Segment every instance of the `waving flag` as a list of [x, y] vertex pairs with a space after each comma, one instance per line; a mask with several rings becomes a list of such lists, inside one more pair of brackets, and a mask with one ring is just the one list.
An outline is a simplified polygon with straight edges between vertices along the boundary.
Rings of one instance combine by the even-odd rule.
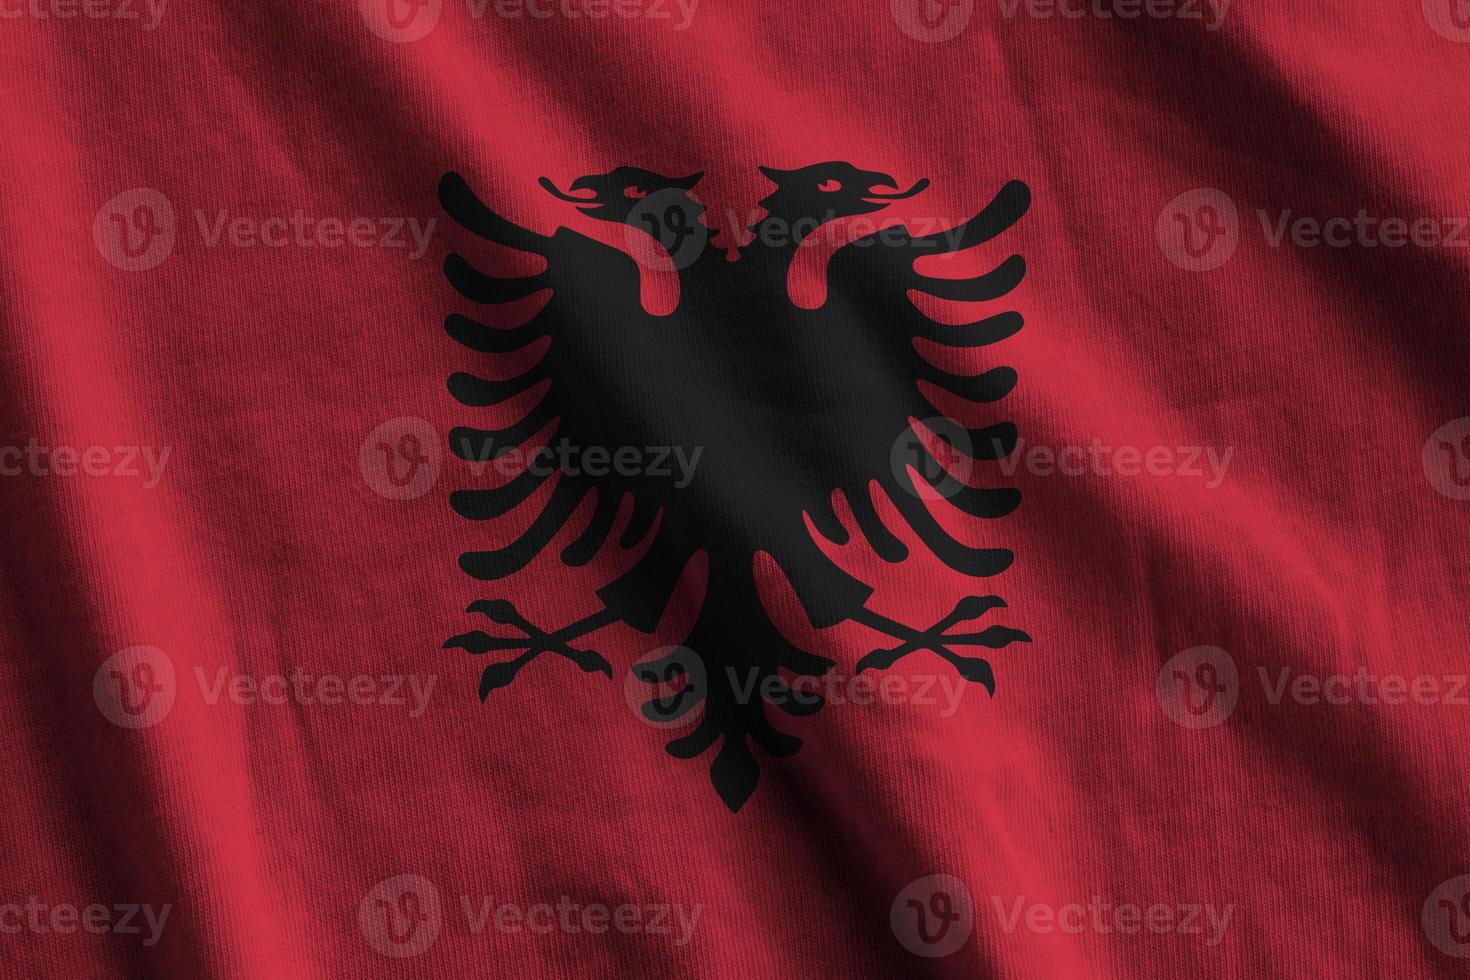
[[1284, 9], [1219, 0], [922, 0], [767, 7], [694, 0], [367, 0], [338, 3], [0, 0], [5, 139], [0, 145], [1, 722], [11, 803], [0, 816], [0, 973], [41, 977], [1460, 976], [1470, 955], [1470, 849], [1465, 842], [1470, 496], [1470, 176], [1466, 176], [1470, 4], [1445, 0]]

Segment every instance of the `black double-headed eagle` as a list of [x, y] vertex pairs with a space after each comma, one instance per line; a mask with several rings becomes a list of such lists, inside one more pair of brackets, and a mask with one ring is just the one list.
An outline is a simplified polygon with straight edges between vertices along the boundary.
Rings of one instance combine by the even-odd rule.
[[[791, 756], [803, 743], [773, 723], [773, 711], [810, 714], [822, 701], [793, 694], [792, 679], [824, 675], [836, 661], [794, 644], [770, 620], [757, 584], [755, 562], [768, 555], [785, 575], [815, 630], [853, 620], [890, 640], [858, 661], [855, 670], [886, 669], [908, 654], [927, 650], [994, 694], [991, 664], [955, 648], [1000, 648], [1029, 637], [1005, 626], [961, 627], [1006, 604], [997, 596], [967, 595], [937, 624], [913, 627], [868, 607], [875, 588], [832, 562], [817, 536], [842, 546], [856, 533], [887, 563], [904, 560], [909, 549], [879, 516], [884, 498], [923, 545], [952, 570], [976, 578], [994, 576], [1012, 564], [1011, 551], [964, 545], [935, 515], [946, 507], [978, 520], [1004, 517], [1019, 505], [1017, 488], [986, 486], [982, 462], [1006, 457], [1017, 444], [1014, 424], [961, 424], [1013, 390], [1018, 376], [1007, 366], [960, 374], [942, 369], [1012, 335], [1023, 326], [1018, 312], [992, 309], [974, 322], [946, 326], [922, 312], [913, 294], [977, 304], [1000, 300], [1022, 281], [1026, 263], [1014, 254], [988, 273], [967, 279], [934, 278], [915, 270], [916, 260], [971, 249], [1005, 232], [1025, 214], [1031, 197], [1023, 182], [1008, 182], [977, 216], [944, 232], [920, 235], [892, 225], [836, 248], [828, 262], [826, 297], [815, 309], [793, 303], [787, 280], [802, 241], [836, 221], [877, 211], [925, 189], [927, 180], [901, 192], [893, 178], [838, 162], [784, 171], [760, 168], [775, 187], [736, 262], [709, 240], [694, 176], [678, 179], [631, 167], [575, 179], [565, 191], [543, 177], [545, 189], [595, 219], [623, 225], [628, 240], [657, 241], [679, 281], [673, 312], [646, 310], [635, 253], [563, 228], [546, 237], [491, 212], [458, 173], [442, 178], [439, 199], [455, 222], [482, 239], [544, 258], [543, 273], [509, 278], [481, 271], [457, 253], [446, 260], [446, 279], [467, 303], [445, 321], [448, 334], [472, 354], [447, 384], [469, 424], [450, 432], [451, 452], [473, 462], [559, 443], [615, 457], [620, 447], [675, 447], [698, 464], [681, 479], [624, 466], [529, 466], [504, 480], [451, 493], [452, 508], [469, 521], [498, 521], [535, 499], [512, 544], [462, 554], [462, 570], [483, 583], [504, 581], [557, 541], [566, 566], [587, 566], [611, 540], [639, 557], [596, 592], [603, 608], [573, 622], [541, 628], [503, 597], [478, 598], [468, 609], [499, 624], [494, 634], [473, 629], [445, 644], [474, 654], [519, 653], [482, 670], [482, 700], [543, 653], [567, 658], [589, 673], [613, 674], [610, 662], [593, 648], [597, 632], [620, 624], [649, 635], [656, 630], [693, 562], [704, 571], [693, 627], [679, 651], [635, 666], [639, 679], [656, 686], [685, 675], [684, 687], [644, 705], [647, 717], [671, 720], [702, 707], [691, 730], [667, 744], [669, 754], [688, 760], [712, 751], [711, 780], [730, 810], [745, 804], [760, 778], [755, 748], [773, 757]], [[519, 327], [487, 326], [476, 309], [525, 302], [538, 293], [546, 301]], [[511, 378], [500, 365], [535, 363]], [[701, 664], [697, 680], [690, 671], [689, 650]]]

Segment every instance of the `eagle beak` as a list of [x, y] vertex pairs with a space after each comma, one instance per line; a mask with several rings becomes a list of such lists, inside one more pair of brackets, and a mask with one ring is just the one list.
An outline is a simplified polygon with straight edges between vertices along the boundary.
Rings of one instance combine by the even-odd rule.
[[[548, 178], [543, 176], [537, 181], [546, 191], [559, 199], [573, 204], [584, 205], [597, 203], [597, 198], [595, 193], [590, 198], [579, 198], [562, 191]], [[577, 189], [582, 180], [580, 179], [571, 185], [573, 189]]]
[[[871, 190], [863, 198], [868, 201], [893, 201], [906, 199], [914, 196], [926, 189], [930, 184], [929, 178], [922, 178], [907, 190], [893, 193], [878, 193]], [[897, 181], [885, 174], [880, 184], [874, 186], [888, 186], [897, 187]]]

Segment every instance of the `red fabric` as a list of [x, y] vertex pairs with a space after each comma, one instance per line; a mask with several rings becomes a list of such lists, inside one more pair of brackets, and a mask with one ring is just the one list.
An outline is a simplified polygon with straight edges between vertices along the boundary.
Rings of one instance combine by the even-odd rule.
[[[0, 479], [0, 733], [4, 746], [0, 892], [0, 960], [6, 976], [1057, 976], [1458, 975], [1467, 947], [1435, 923], [1464, 913], [1465, 710], [1449, 693], [1466, 668], [1467, 430], [1464, 248], [1271, 245], [1278, 216], [1447, 218], [1470, 213], [1469, 48], [1448, 4], [1236, 5], [1222, 19], [1033, 16], [979, 3], [954, 39], [920, 41], [887, 3], [700, 4], [693, 18], [495, 18], [448, 0], [428, 35], [404, 44], [379, 38], [354, 2], [175, 2], [158, 21], [37, 15], [52, 8], [1, 0], [0, 445], [107, 449], [111, 476], [23, 471]], [[791, 727], [807, 744], [794, 759], [764, 760], [759, 791], [735, 814], [710, 791], [706, 761], [677, 762], [610, 681], [551, 664], [480, 704], [476, 659], [440, 648], [483, 592], [455, 567], [467, 531], [446, 504], [458, 460], [421, 497], [387, 500], [362, 476], [362, 443], [392, 419], [423, 418], [439, 436], [458, 421], [443, 380], [461, 366], [439, 323], [453, 305], [438, 266], [467, 237], [439, 209], [438, 177], [457, 169], [499, 213], [542, 233], [578, 220], [536, 185], [633, 164], [672, 174], [708, 171], [699, 191], [716, 218], [748, 214], [768, 188], [757, 169], [844, 160], [933, 187], [889, 214], [962, 222], [1013, 178], [1031, 185], [1032, 210], [985, 258], [1025, 255], [1030, 274], [1012, 299], [1027, 327], [1000, 346], [1022, 382], [1004, 404], [1027, 446], [1232, 449], [1224, 478], [1016, 469], [1025, 502], [1013, 516], [979, 530], [1018, 556], [997, 586], [1034, 642], [995, 653], [996, 697], [971, 686], [957, 704], [833, 706]], [[426, 249], [209, 243], [219, 213], [259, 219], [308, 217], [438, 220]], [[691, 933], [500, 930], [475, 931], [463, 906], [552, 903], [699, 909]], [[398, 677], [405, 704], [239, 703], [207, 692], [235, 675], [356, 678]], [[972, 934], [950, 956], [916, 957], [902, 942], [905, 888], [933, 874], [964, 883]], [[1199, 187], [1221, 192], [1236, 208], [1236, 251], [1211, 272], [1182, 267], [1170, 202]], [[162, 650], [174, 671], [167, 717], [137, 730], [108, 720], [108, 662], [136, 678], [137, 646]], [[128, 272], [107, 235], [143, 187], [161, 193], [177, 216], [173, 248], [155, 268]], [[1270, 697], [1279, 677], [1357, 675], [1440, 681], [1434, 703]], [[877, 605], [931, 623], [969, 586], [918, 558], [885, 575]], [[377, 898], [398, 903], [400, 874], [432, 883], [437, 933], [413, 956], [374, 935]], [[588, 609], [590, 577], [540, 564], [514, 581], [514, 598], [551, 619]], [[51, 908], [169, 906], [160, 936], [57, 928]], [[1209, 646], [1236, 668], [1231, 714], [1209, 728], [1174, 723], [1176, 685], [1229, 673]], [[1204, 933], [1118, 928], [1122, 906], [1199, 907]], [[158, 480], [123, 474], [121, 446], [170, 451]], [[846, 671], [874, 642], [847, 625], [821, 642]], [[639, 654], [636, 636], [602, 644], [621, 672]], [[1207, 230], [1206, 197], [1187, 200], [1183, 224]], [[434, 686], [420, 715], [409, 682]], [[1229, 918], [1214, 938], [1205, 906]]]

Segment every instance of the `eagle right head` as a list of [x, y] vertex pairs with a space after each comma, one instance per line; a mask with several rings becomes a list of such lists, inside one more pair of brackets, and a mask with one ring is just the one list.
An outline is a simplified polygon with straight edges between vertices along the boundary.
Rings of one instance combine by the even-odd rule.
[[906, 190], [898, 190], [897, 179], [886, 173], [863, 170], [846, 162], [827, 162], [792, 170], [759, 167], [761, 173], [777, 185], [775, 190], [760, 202], [770, 216], [794, 227], [799, 222], [820, 223], [881, 210], [894, 201], [912, 197], [928, 187], [929, 181], [923, 178]]

